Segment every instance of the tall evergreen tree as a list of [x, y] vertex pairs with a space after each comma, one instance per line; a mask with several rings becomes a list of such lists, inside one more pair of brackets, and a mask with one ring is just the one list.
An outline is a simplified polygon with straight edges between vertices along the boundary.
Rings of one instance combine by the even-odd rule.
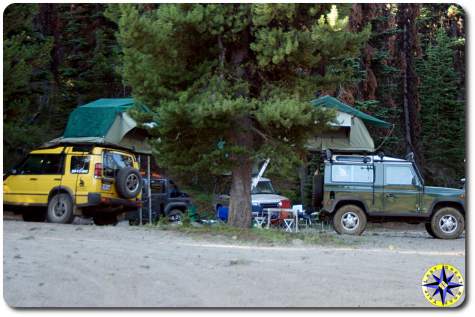
[[442, 27], [437, 31], [435, 40], [429, 44], [424, 58], [419, 61], [417, 70], [421, 78], [421, 82], [419, 91], [421, 103], [422, 131], [422, 141], [425, 149], [424, 153], [428, 175], [433, 181], [447, 185], [454, 185], [454, 181], [462, 177], [464, 173], [465, 143], [465, 116], [464, 101], [459, 99], [459, 83], [460, 79], [454, 67], [454, 46], [457, 40], [449, 37]]
[[4, 16], [3, 45], [3, 86], [4, 106], [3, 110], [4, 130], [4, 165], [10, 166], [34, 145], [42, 141], [47, 134], [38, 124], [37, 118], [45, 111], [42, 100], [45, 94], [43, 83], [50, 80], [48, 69], [49, 55], [52, 45], [52, 39], [43, 36], [35, 27], [34, 19], [38, 11], [38, 6], [30, 4], [12, 4], [5, 9]]
[[158, 157], [164, 165], [188, 171], [202, 169], [214, 172], [232, 171], [232, 179], [229, 224], [243, 228], [250, 225], [250, 196], [251, 172], [254, 159], [264, 156], [275, 157], [273, 164], [286, 160], [301, 149], [308, 136], [323, 128], [331, 116], [310, 106], [309, 102], [318, 90], [333, 89], [351, 81], [353, 73], [353, 59], [357, 56], [362, 44], [368, 37], [369, 29], [365, 28], [362, 32], [348, 32], [348, 18], [341, 18], [335, 5], [328, 11], [327, 5], [285, 4], [231, 4], [227, 5], [165, 4], [154, 10], [144, 10], [132, 5], [123, 5], [112, 16], [116, 16], [119, 27], [118, 38], [124, 53], [124, 79], [132, 86], [134, 97], [156, 109], [159, 125]]

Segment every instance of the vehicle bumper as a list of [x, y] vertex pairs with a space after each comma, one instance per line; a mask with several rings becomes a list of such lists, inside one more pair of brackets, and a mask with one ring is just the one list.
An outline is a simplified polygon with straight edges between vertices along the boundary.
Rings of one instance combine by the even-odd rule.
[[141, 206], [141, 200], [132, 200], [117, 198], [104, 197], [99, 193], [88, 193], [88, 202], [84, 204], [78, 204], [78, 207], [117, 207], [121, 206], [129, 209], [133, 209], [137, 208]]

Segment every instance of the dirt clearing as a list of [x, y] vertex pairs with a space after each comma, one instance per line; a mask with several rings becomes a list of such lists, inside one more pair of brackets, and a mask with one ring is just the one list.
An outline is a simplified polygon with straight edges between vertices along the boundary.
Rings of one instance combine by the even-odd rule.
[[63, 225], [14, 221], [4, 221], [4, 297], [9, 306], [20, 307], [278, 307], [327, 307], [358, 306], [431, 307], [424, 297], [420, 287], [422, 275], [429, 267], [439, 263], [453, 264], [465, 275], [465, 238], [454, 240], [438, 240], [430, 238], [424, 231], [391, 229], [372, 225], [362, 237], [346, 237], [336, 245], [310, 246], [295, 241], [288, 245], [272, 246], [236, 241], [211, 236], [199, 237], [178, 232], [139, 227], [119, 226]]

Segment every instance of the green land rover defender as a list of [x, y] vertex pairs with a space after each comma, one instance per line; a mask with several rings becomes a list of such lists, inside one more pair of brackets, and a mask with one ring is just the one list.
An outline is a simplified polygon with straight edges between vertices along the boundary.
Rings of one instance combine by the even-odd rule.
[[417, 166], [410, 155], [405, 159], [401, 159], [380, 155], [337, 154], [327, 151], [324, 156], [324, 172], [317, 172], [314, 177], [314, 205], [321, 211], [321, 215], [332, 221], [335, 230], [341, 234], [359, 235], [364, 231], [368, 221], [402, 221], [410, 223], [424, 223], [428, 233], [435, 238], [448, 239], [458, 238], [464, 232], [465, 214], [465, 190], [461, 189], [426, 186]]

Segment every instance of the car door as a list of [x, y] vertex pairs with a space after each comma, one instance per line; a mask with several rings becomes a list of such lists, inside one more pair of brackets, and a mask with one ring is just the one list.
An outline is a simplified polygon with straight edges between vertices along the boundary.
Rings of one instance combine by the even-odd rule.
[[158, 214], [158, 213], [163, 212], [163, 211], [168, 200], [167, 193], [166, 180], [164, 179], [152, 179], [151, 182], [152, 205], [152, 210]]
[[390, 215], [413, 214], [419, 213], [420, 185], [414, 169], [410, 164], [385, 164], [384, 169], [383, 204], [385, 214]]
[[5, 201], [9, 203], [14, 203], [38, 205], [44, 205], [48, 203], [48, 195], [53, 188], [60, 185], [62, 176], [64, 169], [64, 155], [60, 154], [30, 154], [23, 162], [12, 171], [12, 175], [5, 180], [4, 185]]
[[91, 155], [73, 154], [68, 156], [66, 163], [66, 171], [68, 174], [67, 181], [63, 181], [62, 186], [65, 186], [71, 189], [74, 193], [74, 199], [76, 204], [82, 204], [87, 203], [88, 199], [88, 193], [96, 191], [95, 190], [94, 184], [91, 180], [93, 179], [93, 171], [91, 168]]

